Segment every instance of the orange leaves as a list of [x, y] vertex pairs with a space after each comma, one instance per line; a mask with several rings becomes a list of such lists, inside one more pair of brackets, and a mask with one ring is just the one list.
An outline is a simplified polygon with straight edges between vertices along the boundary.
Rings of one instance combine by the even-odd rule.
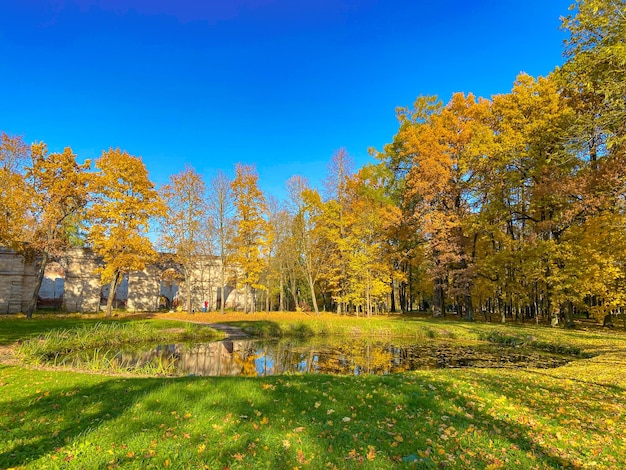
[[[270, 226], [266, 219], [267, 207], [264, 195], [258, 186], [258, 176], [253, 168], [245, 165], [237, 164], [235, 170], [236, 175], [231, 184], [232, 193], [234, 198], [236, 231], [232, 244], [234, 250], [233, 261], [241, 269], [242, 275], [238, 283], [245, 288], [244, 297], [244, 310], [248, 312], [249, 304], [248, 304], [251, 288], [264, 288], [259, 283], [264, 264], [262, 255], [264, 246], [270, 241], [271, 233]], [[251, 309], [254, 309], [254, 302], [251, 302]]]
[[[123, 272], [144, 269], [146, 264], [156, 258], [156, 253], [146, 234], [149, 228], [149, 219], [163, 214], [164, 207], [152, 183], [149, 179], [146, 167], [140, 159], [118, 149], [103, 152], [100, 158], [96, 160], [96, 168], [100, 171], [94, 177], [93, 185], [91, 189], [94, 193], [94, 203], [89, 210], [89, 216], [93, 224], [89, 234], [94, 251], [102, 257], [105, 265], [102, 274], [102, 282], [112, 282]], [[110, 316], [110, 307], [107, 312]]]
[[[624, 185], [615, 183], [624, 179], [623, 151], [607, 145], [597, 126], [602, 120], [600, 108], [589, 117], [588, 128], [576, 120], [575, 110], [580, 90], [571, 89], [564, 93], [564, 76], [533, 77], [520, 73], [511, 93], [494, 96], [493, 102], [457, 92], [445, 107], [437, 106], [435, 98], [419, 98], [413, 111], [399, 109], [400, 129], [381, 157], [387, 159], [387, 167], [401, 182], [390, 186], [397, 189], [403, 203], [405, 225], [414, 229], [406, 241], [427, 247], [421, 269], [429, 274], [429, 282], [435, 284], [434, 309], [438, 313], [444, 300], [464, 304], [468, 319], [472, 319], [473, 299], [489, 299], [489, 310], [504, 298], [511, 299], [518, 318], [522, 309], [531, 310], [538, 316], [550, 314], [549, 307], [569, 303], [569, 310], [588, 311], [598, 305], [608, 311], [616, 311], [624, 301], [614, 280], [623, 277], [624, 241], [614, 235], [622, 232], [604, 227], [595, 231], [593, 247], [583, 238], [600, 224], [603, 212], [613, 214], [617, 225], [623, 226], [624, 211], [614, 211], [624, 194]], [[579, 147], [571, 148], [572, 140], [581, 139]], [[604, 247], [618, 244], [612, 251]], [[404, 241], [394, 234], [396, 242]]]
[[404, 195], [412, 209], [407, 217], [414, 217], [420, 234], [425, 238], [428, 249], [430, 277], [441, 287], [435, 299], [435, 308], [439, 309], [444, 294], [453, 297], [462, 297], [466, 300], [469, 319], [473, 308], [469, 304], [472, 286], [472, 227], [480, 200], [476, 195], [483, 159], [493, 151], [493, 132], [489, 125], [490, 103], [485, 100], [476, 100], [473, 96], [456, 93], [445, 107], [421, 121], [405, 125], [400, 130], [396, 140], [402, 143], [401, 152], [406, 155], [403, 159], [410, 160], [406, 180], [406, 189]]
[[26, 184], [22, 169], [27, 160], [29, 149], [20, 136], [10, 136], [3, 131], [0, 135], [0, 205], [3, 209], [0, 219], [0, 245], [17, 248], [23, 240], [24, 235], [23, 230], [30, 220], [28, 210], [31, 203], [31, 193]]

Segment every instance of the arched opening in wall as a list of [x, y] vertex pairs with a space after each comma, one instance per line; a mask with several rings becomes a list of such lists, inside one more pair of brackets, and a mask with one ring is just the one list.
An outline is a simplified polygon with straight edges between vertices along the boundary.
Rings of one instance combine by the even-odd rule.
[[219, 284], [215, 290], [216, 296], [216, 309], [221, 310], [223, 302], [224, 305], [224, 309], [228, 309], [237, 311], [243, 309], [243, 302], [244, 298], [242, 290], [241, 290], [236, 287], [239, 283], [238, 277], [239, 273], [235, 270], [227, 271], [226, 283], [224, 286], [224, 299], [222, 299], [222, 288]]
[[39, 292], [37, 302], [37, 309], [51, 309], [54, 311], [59, 310], [63, 307], [63, 303], [65, 280], [65, 270], [58, 262], [50, 262], [46, 267]]
[[[239, 293], [233, 285], [226, 285], [224, 288], [224, 296], [225, 300], [224, 307], [226, 309], [230, 309], [237, 310], [239, 306]], [[221, 309], [222, 299], [221, 300], [222, 291], [221, 287], [218, 287], [216, 293], [216, 298], [217, 310]]]
[[[117, 287], [114, 295], [112, 304], [113, 308], [126, 308], [128, 300], [128, 275], [124, 274]], [[110, 288], [110, 284], [106, 284], [101, 287], [100, 302], [100, 306], [106, 306], [108, 300]]]
[[179, 294], [180, 290], [180, 285], [184, 278], [180, 272], [173, 268], [170, 268], [163, 271], [161, 275], [159, 297], [159, 310], [175, 310], [180, 304]]

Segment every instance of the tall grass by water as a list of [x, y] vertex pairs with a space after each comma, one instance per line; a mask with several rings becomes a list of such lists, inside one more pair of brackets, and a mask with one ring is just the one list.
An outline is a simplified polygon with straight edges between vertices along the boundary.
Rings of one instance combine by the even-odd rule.
[[[72, 352], [87, 350], [97, 350], [102, 347], [113, 348], [128, 344], [147, 343], [159, 341], [194, 341], [215, 339], [224, 335], [209, 327], [186, 323], [170, 324], [144, 321], [96, 323], [68, 329], [62, 328], [50, 330], [41, 335], [27, 339], [20, 343], [16, 350], [17, 356], [26, 363], [33, 364], [40, 364], [48, 362], [56, 363], [58, 358]], [[95, 362], [105, 369], [107, 362], [105, 357]]]

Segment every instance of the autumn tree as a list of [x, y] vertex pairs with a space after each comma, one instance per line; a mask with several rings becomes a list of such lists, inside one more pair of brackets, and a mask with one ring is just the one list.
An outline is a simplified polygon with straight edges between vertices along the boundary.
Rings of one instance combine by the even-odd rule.
[[327, 236], [336, 247], [332, 255], [333, 275], [329, 271], [326, 276], [329, 286], [334, 292], [333, 296], [337, 307], [337, 313], [346, 313], [347, 307], [345, 296], [348, 281], [347, 268], [347, 261], [342, 251], [345, 245], [344, 240], [346, 236], [346, 222], [345, 218], [348, 204], [348, 193], [347, 189], [348, 179], [353, 175], [353, 161], [345, 149], [341, 148], [334, 153], [328, 166], [327, 175], [324, 181], [324, 195], [327, 203], [326, 207], [328, 222], [332, 218], [332, 222], [328, 227]]
[[299, 264], [306, 277], [314, 312], [319, 315], [319, 310], [315, 288], [320, 274], [329, 257], [328, 244], [323, 237], [323, 229], [319, 226], [324, 223], [323, 203], [318, 192], [309, 188], [308, 180], [300, 176], [295, 176], [288, 180], [287, 187], [292, 206], [293, 215], [292, 222], [292, 234]]
[[428, 267], [425, 253], [426, 245], [420, 219], [415, 217], [418, 200], [407, 189], [407, 177], [413, 165], [414, 151], [412, 147], [412, 139], [406, 139], [412, 133], [415, 126], [429, 122], [432, 116], [440, 113], [443, 106], [442, 102], [435, 96], [423, 96], [417, 98], [412, 107], [397, 107], [396, 114], [399, 124], [399, 129], [391, 143], [385, 145], [381, 152], [370, 148], [370, 154], [379, 160], [392, 173], [393, 178], [388, 179], [386, 191], [393, 200], [400, 211], [400, 216], [395, 226], [391, 227], [389, 240], [390, 259], [394, 266], [395, 278], [392, 283], [391, 310], [396, 312], [396, 296], [403, 312], [413, 310], [414, 299], [420, 290], [433, 290], [431, 276], [427, 273]]
[[48, 153], [46, 145], [42, 143], [36, 143], [31, 146], [31, 163], [26, 170], [27, 189], [31, 196], [31, 212], [32, 218], [27, 231], [28, 250], [36, 261], [37, 271], [33, 295], [26, 313], [29, 319], [36, 307], [39, 292], [47, 264], [52, 257], [61, 255], [70, 245], [73, 230], [88, 201], [88, 180], [90, 176], [87, 172], [90, 166], [89, 160], [80, 166], [76, 161], [76, 157], [68, 146], [62, 153]]
[[25, 240], [24, 229], [29, 222], [30, 215], [28, 209], [31, 203], [31, 195], [28, 190], [25, 180], [24, 169], [29, 156], [30, 148], [20, 136], [10, 136], [3, 131], [0, 136], [0, 245], [20, 250]]
[[341, 242], [343, 255], [347, 262], [348, 270], [346, 294], [346, 301], [368, 316], [380, 311], [381, 306], [388, 309], [387, 299], [391, 291], [391, 281], [394, 276], [387, 243], [390, 228], [396, 223], [400, 214], [387, 193], [387, 180], [392, 175], [383, 165], [366, 165], [348, 180], [349, 208], [346, 214], [346, 235]]
[[225, 313], [227, 274], [227, 268], [231, 261], [233, 244], [232, 240], [234, 236], [233, 211], [234, 213], [233, 196], [230, 179], [222, 172], [219, 170], [211, 182], [208, 198], [209, 213], [213, 224], [217, 255], [220, 261], [220, 310], [223, 315]]
[[267, 199], [267, 230], [262, 255], [265, 261], [262, 276], [265, 286], [265, 305], [266, 313], [273, 309], [273, 297], [277, 292], [279, 297], [279, 305], [282, 294], [281, 290], [283, 286], [281, 280], [283, 275], [280, 254], [280, 250], [284, 235], [283, 225], [288, 215], [283, 203], [276, 198], [270, 195]]
[[565, 92], [572, 100], [572, 105], [578, 112], [578, 121], [577, 126], [592, 158], [606, 145], [610, 148], [618, 146], [623, 149], [626, 144], [626, 49], [624, 42], [626, 35], [626, 4], [621, 0], [576, 0], [572, 7], [573, 13], [563, 18], [562, 28], [569, 33], [565, 49], [566, 62], [559, 72], [562, 79]]
[[[576, 292], [587, 292], [588, 305], [592, 310], [604, 313], [616, 308], [620, 291], [617, 287], [618, 272], [624, 268], [624, 255], [616, 248], [622, 246], [613, 235], [623, 231], [625, 212], [623, 202], [626, 189], [626, 99], [626, 5], [623, 1], [607, 0], [577, 0], [571, 8], [572, 14], [564, 17], [562, 27], [569, 34], [565, 46], [566, 63], [554, 74], [577, 117], [570, 128], [570, 141], [574, 143], [572, 151], [582, 163], [579, 174], [579, 187], [585, 196], [578, 205], [583, 216], [581, 224], [586, 225], [588, 230], [596, 234], [596, 242], [584, 259], [597, 259], [594, 265], [605, 264], [603, 273], [616, 275], [615, 280], [605, 283], [597, 276], [601, 271], [594, 269], [576, 277], [585, 283], [574, 288]], [[607, 247], [605, 241], [611, 239], [614, 244], [612, 249], [603, 252], [602, 256], [598, 257], [600, 247]], [[585, 236], [580, 233], [578, 238], [584, 246]], [[599, 231], [596, 225], [605, 229]], [[593, 284], [597, 289], [589, 289]]]
[[104, 152], [95, 162], [96, 172], [91, 186], [94, 196], [94, 201], [89, 210], [89, 239], [95, 253], [102, 257], [104, 265], [100, 270], [102, 282], [110, 285], [106, 309], [107, 317], [111, 315], [113, 299], [118, 285], [124, 275], [131, 271], [145, 269], [146, 264], [155, 260], [157, 255], [148, 236], [151, 218], [165, 215], [164, 206], [153, 184], [149, 179], [147, 170], [141, 159], [124, 151], [112, 148]]
[[297, 193], [301, 181], [305, 181], [303, 177], [295, 176], [287, 180], [286, 187], [288, 197], [286, 203], [274, 216], [271, 222], [274, 236], [275, 252], [275, 265], [278, 272], [278, 298], [279, 310], [283, 311], [289, 309], [292, 301], [295, 310], [301, 307], [301, 293], [299, 288], [302, 278], [302, 274], [297, 236], [294, 226], [295, 215], [298, 209], [294, 202], [293, 197]]
[[298, 304], [299, 297], [298, 293], [299, 259], [293, 228], [294, 217], [290, 209], [282, 207], [276, 214], [272, 222], [274, 241], [276, 247], [275, 252], [274, 263], [276, 267], [278, 278], [278, 311], [284, 311], [289, 309], [289, 298], [287, 294], [291, 292], [295, 308]]
[[191, 167], [186, 167], [183, 171], [170, 177], [169, 183], [162, 188], [161, 195], [166, 207], [166, 214], [161, 227], [160, 244], [182, 271], [186, 293], [186, 309], [188, 313], [192, 313], [192, 302], [196, 279], [193, 275], [200, 270], [201, 265], [206, 264], [209, 233], [205, 183], [200, 175]]
[[491, 133], [485, 122], [490, 104], [485, 100], [477, 100], [471, 95], [457, 93], [441, 111], [422, 114], [423, 110], [432, 110], [433, 99], [418, 100], [414, 114], [400, 115], [402, 149], [411, 159], [411, 165], [407, 177], [407, 195], [412, 201], [415, 217], [420, 221], [422, 233], [427, 243], [431, 263], [430, 270], [435, 281], [434, 302], [435, 312], [445, 313], [444, 297], [450, 295], [459, 308], [463, 304], [467, 320], [473, 319], [473, 310], [472, 292], [474, 279], [473, 260], [473, 235], [470, 228], [473, 215], [478, 209], [474, 206], [481, 201], [475, 197], [474, 174], [489, 145]]
[[231, 184], [234, 199], [236, 231], [232, 241], [234, 252], [233, 260], [241, 271], [239, 283], [244, 288], [244, 312], [254, 312], [255, 305], [254, 296], [254, 290], [265, 288], [260, 282], [260, 276], [263, 269], [263, 262], [262, 251], [267, 243], [268, 229], [266, 217], [267, 209], [265, 198], [262, 192], [258, 187], [258, 176], [253, 168], [247, 165], [237, 164], [235, 168], [235, 177]]

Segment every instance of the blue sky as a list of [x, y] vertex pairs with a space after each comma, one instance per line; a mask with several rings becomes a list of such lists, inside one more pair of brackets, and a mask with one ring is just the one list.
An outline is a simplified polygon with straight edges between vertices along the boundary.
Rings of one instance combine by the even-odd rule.
[[324, 177], [333, 152], [344, 146], [358, 167], [371, 161], [367, 147], [382, 148], [397, 131], [395, 107], [411, 105], [418, 95], [437, 95], [446, 102], [456, 90], [487, 97], [509, 91], [518, 72], [546, 75], [563, 61], [559, 16], [568, 14], [569, 0], [482, 1], [332, 0], [0, 0], [0, 130], [24, 136], [27, 142], [44, 140], [53, 152], [70, 145], [80, 160], [97, 158], [103, 149], [119, 147], [143, 158], [154, 181], [160, 184], [189, 164], [210, 180], [218, 168], [230, 175], [236, 162], [256, 165], [261, 187], [268, 193], [282, 197], [285, 181], [294, 174], [308, 176], [314, 186]]

